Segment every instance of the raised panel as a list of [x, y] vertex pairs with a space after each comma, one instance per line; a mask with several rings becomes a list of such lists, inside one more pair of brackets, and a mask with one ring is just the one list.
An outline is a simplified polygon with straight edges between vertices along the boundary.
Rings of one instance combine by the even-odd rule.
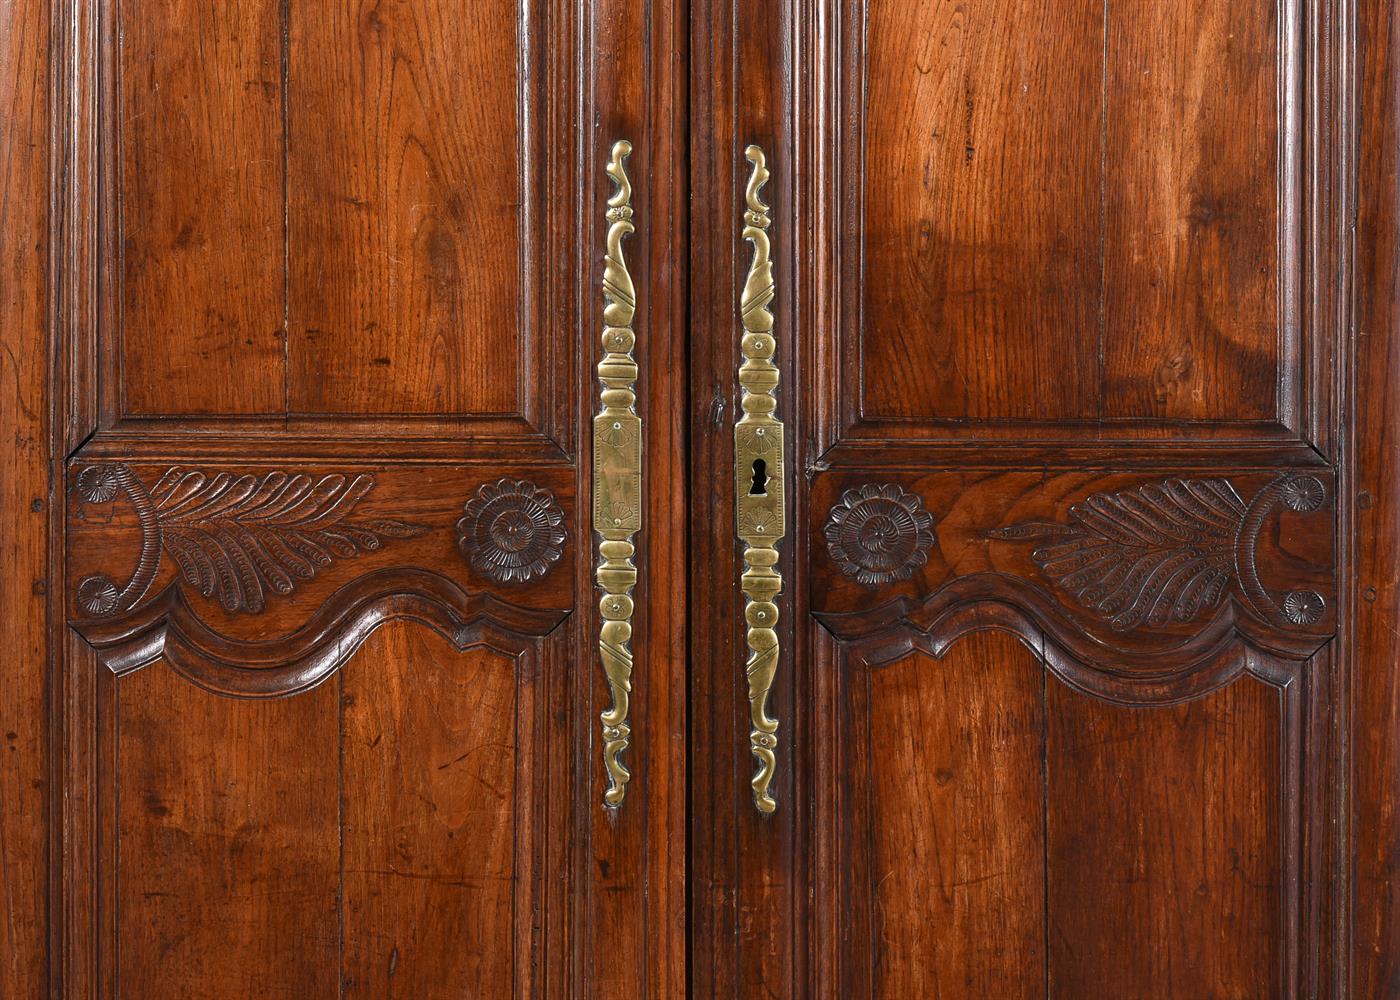
[[1342, 293], [1333, 281], [1302, 285], [1307, 260], [1326, 261], [1330, 202], [1308, 216], [1300, 209], [1309, 193], [1330, 190], [1335, 150], [1320, 141], [1318, 158], [1303, 161], [1304, 102], [1333, 100], [1331, 47], [1302, 48], [1302, 31], [1326, 32], [1331, 5], [1292, 0], [1241, 6], [1220, 0], [1165, 5], [1144, 0], [1044, 5], [1008, 0], [965, 3], [871, 1], [833, 12], [843, 55], [830, 74], [839, 141], [831, 155], [832, 190], [807, 199], [840, 281], [816, 288], [815, 318], [831, 339], [815, 355], [831, 357], [835, 439], [925, 440], [1065, 438], [1320, 441], [1331, 328], [1323, 318]]
[[861, 832], [853, 829], [844, 840], [858, 885], [852, 900], [868, 895], [869, 912], [851, 911], [850, 997], [973, 996], [1031, 998], [1044, 995], [1043, 674], [1034, 655], [1012, 635], [980, 632], [957, 644], [942, 661], [919, 653], [867, 672], [852, 735], [865, 731], [851, 752], [848, 794], [855, 800], [869, 798], [869, 858], [860, 851]]
[[160, 434], [174, 417], [217, 432], [228, 416], [261, 433], [320, 435], [397, 431], [420, 436], [477, 428], [482, 434], [567, 442], [580, 302], [573, 293], [588, 271], [578, 263], [580, 175], [572, 133], [579, 69], [573, 57], [578, 18], [556, 17], [549, 0], [502, 0], [463, 8], [452, 4], [193, 5], [174, 0], [161, 6], [108, 3], [100, 38], [114, 70], [100, 81], [104, 116], [95, 156], [107, 193], [95, 227], [104, 258], [97, 342], [104, 428]]
[[327, 970], [337, 967], [339, 854], [336, 688], [332, 684], [291, 699], [254, 701], [219, 698], [193, 685], [160, 662], [108, 682], [115, 686], [107, 729], [112, 785], [98, 794], [115, 811], [115, 830], [103, 877], [109, 887], [111, 947], [105, 997], [223, 1000], [231, 996], [294, 996], [330, 1000], [339, 993]]
[[545, 38], [524, 36], [527, 19], [518, 0], [365, 5], [355, 0], [290, 7], [288, 144], [289, 170], [288, 406], [296, 413], [518, 413], [525, 305], [531, 300], [522, 262], [533, 270], [535, 243], [526, 244], [527, 189], [523, 160], [537, 139], [523, 130], [542, 109], [526, 107], [529, 48]]
[[1297, 933], [1285, 920], [1296, 874], [1287, 870], [1286, 776], [1295, 772], [1286, 749], [1286, 692], [1262, 680], [1246, 678], [1195, 701], [1168, 707], [1132, 708], [1090, 699], [1055, 679], [1047, 690], [1047, 803], [1050, 990], [1053, 994], [1131, 1000], [1146, 996], [1252, 998], [1295, 995]]
[[[397, 627], [371, 639], [341, 676], [343, 865], [344, 996], [374, 998], [402, 995], [425, 999], [514, 995], [515, 976], [529, 980], [516, 947], [516, 918], [526, 919], [531, 883], [528, 847], [537, 832], [530, 827], [530, 786], [540, 784], [529, 756], [532, 727], [516, 696], [522, 669], [514, 658], [482, 648], [458, 656], [444, 640], [420, 629]], [[527, 949], [532, 938], [527, 928], [520, 938]]]
[[1300, 776], [1327, 773], [1323, 701], [1306, 705], [1310, 667], [1256, 655], [1250, 670], [1184, 698], [1156, 691], [1146, 674], [1108, 700], [1080, 687], [1081, 670], [1046, 649], [1037, 629], [995, 604], [970, 605], [925, 633], [882, 633], [837, 648], [833, 736], [820, 755], [835, 776], [835, 801], [817, 843], [833, 845], [830, 864], [836, 887], [830, 943], [838, 985], [817, 992], [842, 997], [1091, 995], [1130, 1000], [1146, 996], [1245, 998], [1306, 995], [1305, 984], [1327, 974], [1325, 894], [1306, 881], [1336, 859], [1326, 833], [1328, 798], [1319, 787], [1300, 801], [1295, 794]]
[[1099, 379], [1102, 417], [1250, 421], [1292, 419], [1281, 407], [1299, 392], [1296, 344], [1300, 319], [1295, 304], [1282, 302], [1281, 245], [1296, 253], [1296, 233], [1284, 230], [1295, 181], [1280, 168], [1293, 169], [1280, 152], [1298, 141], [1286, 116], [1293, 95], [1279, 90], [1289, 55], [1281, 58], [1298, 4], [1289, 2], [1114, 0], [1106, 6], [1103, 117], [1102, 221], [1098, 231], [1103, 257]]
[[871, 0], [867, 6], [863, 157], [852, 149], [853, 168], [863, 161], [862, 249], [860, 339], [864, 413], [871, 417], [1010, 418], [1067, 419], [1092, 412], [1096, 404], [1093, 361], [1099, 338], [1101, 123], [1102, 3], [1074, 2], [1048, 6], [1035, 0], [982, 0], [965, 4]]
[[284, 92], [281, 6], [273, 0], [202, 2], [198, 0], [162, 0], [158, 3], [107, 3], [106, 31], [117, 38], [114, 78], [102, 81], [115, 112], [101, 149], [116, 188], [113, 210], [104, 221], [114, 299], [104, 330], [112, 356], [111, 374], [127, 412], [142, 414], [270, 414], [284, 409]]
[[536, 655], [475, 644], [464, 651], [419, 624], [391, 623], [378, 629], [341, 668], [316, 687], [284, 697], [225, 697], [206, 690], [163, 659], [105, 676], [98, 737], [101, 753], [99, 869], [104, 996], [212, 998], [285, 995], [328, 997], [544, 995], [541, 969], [523, 956], [539, 954], [557, 917], [545, 912], [544, 765], [550, 758]]

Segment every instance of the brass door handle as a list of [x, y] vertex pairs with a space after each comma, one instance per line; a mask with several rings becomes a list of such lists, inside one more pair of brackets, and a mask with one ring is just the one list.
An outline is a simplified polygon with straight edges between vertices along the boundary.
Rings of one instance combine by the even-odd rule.
[[602, 408], [595, 417], [593, 432], [593, 524], [599, 540], [596, 580], [602, 591], [599, 654], [612, 694], [612, 705], [601, 714], [604, 762], [609, 784], [604, 796], [606, 806], [622, 804], [630, 774], [619, 757], [630, 743], [629, 706], [633, 660], [630, 644], [634, 606], [632, 592], [637, 582], [633, 538], [642, 528], [641, 479], [642, 421], [634, 406], [638, 366], [633, 353], [636, 340], [632, 327], [636, 301], [634, 285], [622, 252], [622, 240], [634, 231], [631, 186], [623, 162], [632, 150], [631, 142], [621, 140], [613, 144], [606, 170], [617, 188], [608, 201], [603, 290], [604, 302], [602, 343], [605, 355], [597, 367]]
[[749, 652], [746, 665], [751, 720], [750, 749], [758, 764], [751, 782], [756, 806], [761, 813], [771, 814], [777, 807], [769, 788], [775, 770], [778, 720], [768, 715], [768, 700], [779, 662], [779, 639], [775, 628], [779, 615], [776, 599], [782, 588], [776, 544], [785, 534], [783, 423], [775, 417], [779, 371], [772, 361], [775, 352], [774, 317], [769, 307], [775, 296], [768, 231], [772, 219], [759, 193], [770, 177], [763, 149], [751, 144], [744, 152], [752, 167], [746, 191], [743, 237], [754, 249], [740, 301], [742, 362], [737, 373], [742, 390], [742, 415], [735, 427], [736, 532], [745, 545], [741, 586], [745, 596], [746, 640]]

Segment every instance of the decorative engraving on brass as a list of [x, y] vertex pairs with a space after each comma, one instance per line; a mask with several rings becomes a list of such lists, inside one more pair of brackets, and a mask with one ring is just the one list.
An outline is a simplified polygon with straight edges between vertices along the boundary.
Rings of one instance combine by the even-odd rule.
[[620, 806], [630, 774], [619, 758], [628, 745], [631, 731], [628, 721], [633, 661], [630, 643], [634, 605], [631, 593], [637, 581], [633, 537], [642, 527], [641, 486], [642, 421], [635, 409], [635, 385], [639, 370], [633, 354], [636, 338], [632, 328], [635, 305], [635, 288], [623, 256], [622, 240], [633, 231], [630, 183], [623, 162], [633, 149], [628, 140], [615, 142], [606, 171], [617, 187], [608, 201], [602, 342], [605, 355], [597, 367], [602, 408], [594, 420], [594, 528], [600, 537], [597, 582], [602, 590], [599, 652], [612, 695], [612, 705], [602, 713], [603, 757], [610, 782], [603, 799], [608, 806]]
[[778, 720], [768, 715], [768, 699], [779, 661], [778, 610], [775, 600], [782, 588], [776, 545], [785, 533], [783, 424], [774, 416], [779, 372], [772, 359], [775, 351], [774, 317], [769, 307], [775, 296], [768, 232], [772, 219], [759, 193], [770, 177], [762, 149], [752, 144], [744, 152], [753, 167], [746, 191], [747, 209], [742, 237], [753, 244], [753, 253], [740, 304], [743, 332], [741, 343], [743, 358], [738, 375], [742, 390], [742, 416], [735, 427], [736, 532], [745, 545], [745, 569], [742, 576], [749, 655], [746, 663], [752, 730], [750, 736], [751, 750], [758, 764], [752, 783], [756, 808], [767, 815], [777, 807], [769, 789], [775, 768]]

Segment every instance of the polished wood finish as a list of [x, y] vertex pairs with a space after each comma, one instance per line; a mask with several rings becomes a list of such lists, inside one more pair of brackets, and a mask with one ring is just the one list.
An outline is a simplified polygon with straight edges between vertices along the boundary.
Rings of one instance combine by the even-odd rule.
[[[857, 997], [1384, 997], [1400, 993], [1400, 586], [1398, 197], [1400, 20], [1383, 0], [972, 2], [649, 3], [619, 0], [380, 4], [96, 3], [0, 7], [0, 161], [1, 585], [11, 657], [0, 679], [0, 996], [240, 996]], [[644, 484], [626, 806], [604, 810], [590, 478], [608, 146], [631, 139]], [[777, 813], [754, 810], [732, 480], [745, 145], [768, 151], [789, 528], [780, 556]], [[480, 547], [510, 542], [470, 523], [473, 499], [505, 480], [536, 499], [528, 571], [508, 577]]]
[[[44, 837], [43, 805], [53, 802], [56, 865], [36, 868], [32, 892], [52, 891], [53, 909], [7, 927], [53, 938], [52, 995], [115, 996], [678, 996], [684, 989], [684, 532], [682, 275], [672, 268], [685, 239], [682, 21], [668, 4], [526, 0], [489, 5], [115, 4], [57, 7], [59, 42], [35, 49], [60, 61], [33, 93], [58, 102], [51, 219], [60, 296], [52, 321], [57, 371], [35, 370], [34, 433], [47, 434], [45, 398], [57, 413], [52, 576], [51, 702], [35, 666], [32, 710], [53, 720], [27, 747], [52, 750], [53, 799], [36, 783], [26, 837]], [[594, 742], [607, 691], [597, 659], [589, 435], [600, 343], [608, 146], [630, 138], [639, 232], [627, 246], [636, 283], [647, 533], [638, 539], [631, 795], [621, 811], [600, 808], [605, 777]], [[29, 975], [47, 970], [16, 936]]]
[[[1363, 537], [1356, 525], [1381, 506], [1394, 444], [1376, 430], [1395, 407], [1389, 335], [1367, 341], [1351, 265], [1369, 253], [1370, 306], [1382, 331], [1393, 321], [1388, 251], [1394, 241], [1391, 15], [1331, 1], [1043, 4], [864, 2], [694, 7], [692, 175], [699, 203], [738, 205], [745, 142], [770, 150], [781, 413], [791, 429], [792, 550], [783, 553], [780, 640], [795, 666], [773, 689], [782, 747], [777, 815], [762, 819], [746, 804], [744, 774], [733, 757], [742, 721], [733, 596], [702, 589], [733, 561], [732, 513], [722, 493], [696, 492], [694, 614], [708, 638], [692, 661], [692, 746], [724, 764], [695, 773], [692, 794], [694, 867], [692, 981], [698, 996], [1366, 996], [1393, 988], [1391, 779], [1394, 636], [1381, 637], [1394, 547], [1383, 528]], [[730, 456], [707, 438], [733, 414], [734, 390], [715, 356], [733, 336], [733, 260], [743, 260], [734, 226], [719, 213], [693, 222], [692, 476], [717, 480]], [[1348, 220], [1371, 199], [1371, 230], [1354, 246]], [[1362, 761], [1352, 711], [1373, 721]], [[1353, 426], [1352, 405], [1371, 407], [1366, 437]], [[1356, 859], [1369, 863], [1369, 884], [1351, 883]]]
[[50, 876], [57, 866], [60, 814], [54, 807], [51, 763], [53, 707], [51, 606], [62, 598], [52, 551], [58, 524], [53, 439], [51, 310], [58, 293], [50, 274], [52, 248], [49, 211], [51, 127], [61, 112], [51, 97], [50, 80], [57, 37], [49, 4], [10, 5], [0, 7], [0, 226], [0, 425], [6, 429], [0, 437], [0, 606], [6, 618], [6, 668], [0, 671], [0, 948], [0, 996], [47, 997], [52, 987], [50, 958], [59, 941], [50, 895]]
[[1358, 7], [1359, 107], [1355, 281], [1357, 311], [1351, 333], [1349, 429], [1345, 432], [1345, 488], [1349, 502], [1340, 521], [1350, 543], [1347, 550], [1349, 619], [1343, 636], [1350, 646], [1340, 659], [1350, 720], [1351, 807], [1345, 818], [1355, 845], [1355, 869], [1343, 878], [1353, 887], [1350, 983], [1356, 997], [1400, 993], [1400, 837], [1395, 820], [1400, 803], [1400, 686], [1395, 665], [1400, 661], [1400, 527], [1400, 448], [1394, 431], [1400, 422], [1400, 242], [1400, 53], [1400, 16], [1390, 3], [1365, 3]]
[[366, 9], [357, 4], [289, 6], [287, 156], [288, 162], [287, 409], [294, 413], [397, 414], [520, 413], [519, 387], [527, 373], [518, 351], [500, 351], [501, 338], [532, 338], [545, 312], [527, 312], [542, 296], [538, 241], [552, 210], [541, 202], [540, 171], [550, 161], [545, 100], [566, 100], [563, 80], [544, 93], [544, 51], [565, 39], [546, 30], [545, 5], [531, 0], [471, 4], [425, 3]]

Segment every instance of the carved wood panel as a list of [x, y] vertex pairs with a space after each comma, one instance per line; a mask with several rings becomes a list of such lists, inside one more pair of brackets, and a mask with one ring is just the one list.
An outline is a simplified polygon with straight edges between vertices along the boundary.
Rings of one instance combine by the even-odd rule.
[[[122, 4], [108, 0], [54, 9], [53, 296], [55, 363], [54, 565], [48, 578], [53, 616], [54, 967], [71, 996], [400, 995], [676, 995], [684, 983], [680, 925], [653, 917], [679, 909], [683, 839], [681, 671], [671, 669], [684, 620], [679, 405], [685, 396], [678, 274], [686, 194], [677, 174], [685, 27], [670, 4], [496, 0], [481, 4]], [[637, 291], [638, 414], [648, 463], [636, 609], [631, 808], [608, 818], [597, 810], [607, 778], [589, 747], [607, 696], [596, 658], [588, 419], [600, 329], [606, 145], [626, 137], [641, 229], [628, 245]]]
[[418, 436], [448, 430], [568, 443], [575, 388], [572, 335], [587, 274], [562, 247], [581, 246], [576, 157], [568, 154], [582, 69], [572, 57], [580, 25], [549, 0], [497, 0], [465, 11], [441, 2], [363, 12], [355, 5], [199, 5], [181, 1], [160, 10], [104, 2], [100, 30], [111, 61], [97, 96], [112, 124], [100, 169], [106, 209], [94, 234], [107, 269], [100, 291], [103, 321], [91, 347], [101, 366], [101, 427], [159, 434], [173, 416], [217, 428], [223, 416], [268, 430], [327, 436], [412, 429]]
[[[822, 169], [799, 179], [820, 257], [829, 259], [833, 280], [814, 284], [813, 327], [829, 384], [828, 441], [1073, 440], [1084, 433], [1100, 440], [1326, 440], [1331, 314], [1343, 302], [1335, 285], [1306, 283], [1304, 275], [1335, 260], [1333, 196], [1345, 154], [1321, 137], [1315, 158], [1303, 155], [1305, 130], [1321, 126], [1308, 109], [1331, 98], [1341, 56], [1331, 32], [1340, 8], [1330, 0], [1283, 0], [1246, 7], [1218, 0], [1165, 6], [1145, 0], [1063, 5], [1051, 13], [1019, 0], [957, 5], [866, 1], [821, 7], [838, 43], [839, 62], [813, 43], [801, 58], [821, 70], [824, 121], [799, 128]], [[1325, 39], [1310, 50], [1302, 38]]]

